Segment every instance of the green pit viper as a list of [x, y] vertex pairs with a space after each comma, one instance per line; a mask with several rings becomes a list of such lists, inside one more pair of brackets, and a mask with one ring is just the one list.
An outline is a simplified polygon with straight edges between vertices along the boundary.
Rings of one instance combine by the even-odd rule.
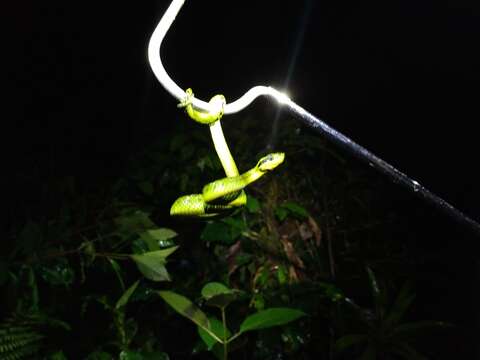
[[171, 207], [170, 212], [171, 216], [190, 216], [206, 218], [229, 214], [234, 210], [245, 205], [247, 200], [244, 188], [278, 166], [284, 161], [285, 156], [282, 152], [271, 153], [261, 158], [256, 166], [240, 175], [224, 137], [220, 121], [226, 101], [224, 95], [217, 95], [212, 98], [209, 103], [215, 110], [208, 112], [198, 111], [192, 106], [193, 93], [191, 89], [186, 89], [186, 97], [177, 107], [184, 107], [189, 117], [195, 121], [209, 126], [216, 151], [227, 177], [209, 183], [204, 186], [201, 194], [192, 194], [179, 197]]

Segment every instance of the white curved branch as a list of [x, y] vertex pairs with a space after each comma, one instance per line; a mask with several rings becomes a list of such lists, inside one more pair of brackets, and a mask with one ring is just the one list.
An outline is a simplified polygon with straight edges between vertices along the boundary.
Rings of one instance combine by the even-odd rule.
[[[150, 39], [148, 49], [148, 57], [150, 65], [155, 75], [164, 88], [179, 101], [185, 100], [186, 92], [173, 81], [166, 71], [161, 61], [160, 50], [162, 42], [167, 32], [171, 26], [176, 16], [184, 4], [185, 0], [173, 0], [155, 29]], [[255, 86], [249, 90], [242, 96], [233, 102], [225, 104], [224, 114], [230, 114], [238, 112], [245, 108], [259, 96], [271, 96], [281, 103], [285, 103], [290, 101], [289, 97], [270, 86]], [[208, 103], [197, 98], [193, 98], [192, 105], [197, 109], [210, 112], [215, 110]]]

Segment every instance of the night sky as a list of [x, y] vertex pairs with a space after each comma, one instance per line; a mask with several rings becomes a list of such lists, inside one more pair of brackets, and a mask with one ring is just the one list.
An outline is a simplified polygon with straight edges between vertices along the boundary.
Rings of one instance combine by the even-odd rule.
[[[187, 0], [165, 41], [162, 50], [165, 68], [182, 88], [193, 87], [197, 96], [205, 100], [221, 92], [233, 101], [254, 85], [269, 85], [286, 90], [294, 101], [332, 126], [396, 167], [476, 220], [480, 220], [480, 205], [478, 145], [480, 58], [478, 50], [480, 35], [480, 2], [464, 0], [426, 1], [422, 0], [384, 1], [216, 1]], [[147, 62], [148, 38], [170, 1], [112, 2], [27, 1], [4, 4], [2, 12], [7, 29], [3, 50], [6, 75], [6, 143], [7, 205], [12, 216], [21, 212], [22, 207], [38, 202], [38, 188], [30, 185], [48, 178], [74, 175], [89, 186], [120, 173], [129, 155], [146, 144], [171, 135], [171, 123], [186, 120], [175, 106], [176, 102], [157, 82]], [[440, 246], [459, 260], [447, 265], [451, 283], [463, 278], [461, 286], [451, 285], [465, 297], [465, 310], [458, 318], [478, 317], [474, 304], [478, 299], [479, 265], [475, 250], [477, 236], [455, 224], [447, 216], [439, 215], [434, 223], [415, 222], [426, 241], [420, 248], [427, 253], [430, 246]], [[264, 114], [269, 103], [260, 99], [245, 114]], [[408, 204], [424, 208], [420, 200]], [[258, 115], [258, 121], [272, 121]]]

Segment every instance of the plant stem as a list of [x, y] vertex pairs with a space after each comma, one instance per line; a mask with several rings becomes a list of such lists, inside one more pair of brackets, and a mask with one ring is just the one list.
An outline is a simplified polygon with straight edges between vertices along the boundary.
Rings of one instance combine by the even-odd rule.
[[227, 360], [228, 358], [228, 351], [227, 332], [227, 328], [225, 311], [225, 307], [221, 307], [221, 312], [223, 328], [223, 344], [224, 356], [224, 360]]

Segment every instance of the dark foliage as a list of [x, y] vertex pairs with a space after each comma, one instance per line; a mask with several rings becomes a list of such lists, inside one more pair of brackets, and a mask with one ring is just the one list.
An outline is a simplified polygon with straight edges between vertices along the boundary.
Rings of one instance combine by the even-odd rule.
[[[210, 335], [198, 334], [191, 320], [202, 329], [209, 327], [187, 307], [193, 305], [202, 315], [212, 296], [199, 295], [204, 285], [214, 282], [227, 285], [215, 301], [221, 312], [229, 304], [228, 327], [230, 335], [249, 326], [256, 332], [247, 332], [228, 345], [231, 358], [268, 359], [353, 359], [422, 359], [439, 355], [434, 341], [449, 331], [444, 323], [421, 318], [422, 312], [415, 308], [415, 268], [420, 261], [410, 245], [416, 240], [403, 215], [395, 212], [389, 201], [390, 188], [367, 169], [342, 156], [304, 129], [295, 127], [285, 118], [275, 146], [286, 152], [287, 160], [278, 170], [248, 188], [248, 206], [228, 217], [206, 222], [189, 219], [171, 219], [168, 215], [169, 206], [178, 195], [198, 192], [205, 183], [222, 176], [221, 167], [214, 152], [206, 129], [179, 123], [175, 136], [146, 146], [132, 157], [123, 175], [94, 188], [84, 189], [75, 177], [49, 180], [50, 206], [41, 211], [33, 206], [17, 216], [10, 226], [10, 241], [2, 244], [5, 256], [0, 259], [2, 324], [0, 328], [0, 354], [7, 359], [35, 358], [54, 359], [156, 359], [223, 358], [224, 352]], [[245, 119], [225, 128], [240, 169], [250, 168], [265, 150], [255, 134], [268, 133], [259, 123]], [[224, 334], [219, 312], [213, 309], [210, 321], [213, 334]], [[188, 299], [186, 311], [167, 295], [176, 293]], [[291, 316], [292, 322], [286, 320], [292, 313], [269, 309], [297, 309], [307, 316]], [[159, 291], [178, 312], [189, 319], [181, 317], [159, 297]], [[260, 323], [245, 325], [246, 318]]]

